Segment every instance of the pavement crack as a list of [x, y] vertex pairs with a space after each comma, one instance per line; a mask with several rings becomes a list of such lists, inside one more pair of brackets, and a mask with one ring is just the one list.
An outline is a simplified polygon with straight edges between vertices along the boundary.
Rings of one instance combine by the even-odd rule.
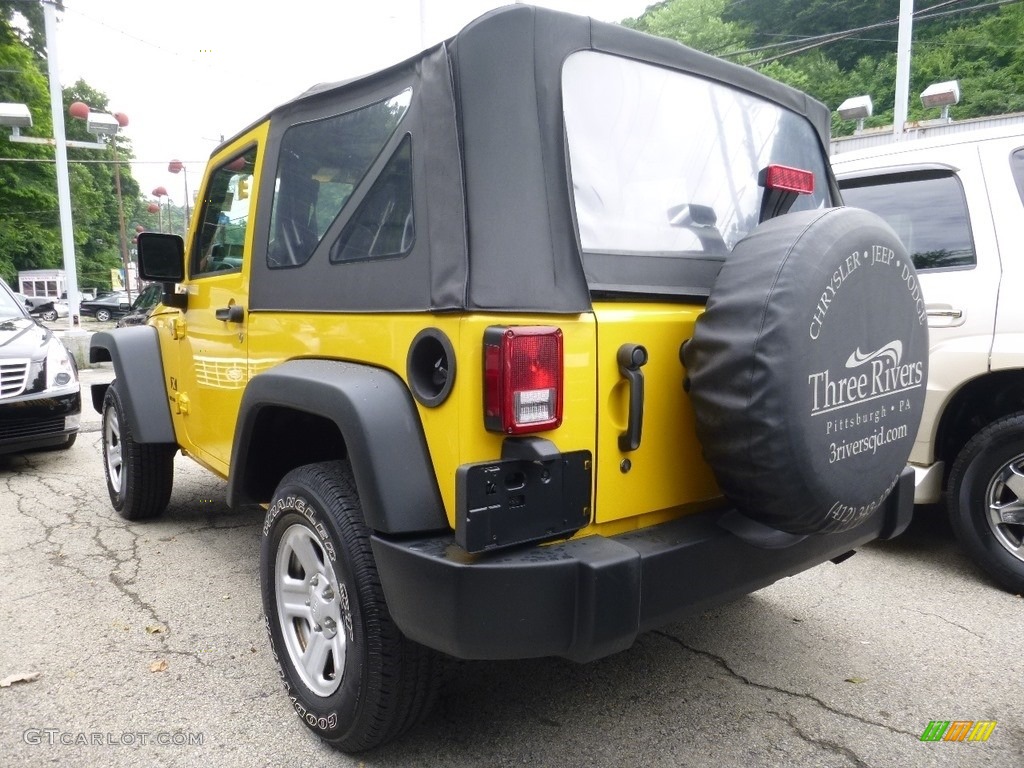
[[746, 685], [763, 690], [790, 696], [808, 701], [833, 714], [854, 720], [866, 725], [882, 728], [892, 733], [918, 738], [919, 733], [913, 733], [893, 727], [889, 724], [866, 718], [851, 712], [846, 712], [831, 705], [813, 694], [791, 690], [751, 680], [733, 669], [728, 662], [722, 657], [712, 653], [689, 645], [681, 639], [663, 630], [654, 630], [652, 634], [662, 637], [690, 652], [710, 660], [730, 675]]
[[967, 627], [938, 614], [921, 610], [914, 608], [909, 609], [923, 616], [926, 616], [938, 619], [967, 633], [980, 640], [984, 641], [987, 639]]
[[845, 746], [829, 740], [816, 738], [805, 732], [798, 725], [796, 716], [791, 713], [781, 713], [770, 710], [767, 713], [786, 723], [801, 740], [809, 744], [823, 749], [839, 757], [846, 758], [855, 768], [871, 768], [871, 764], [864, 761], [854, 752]]

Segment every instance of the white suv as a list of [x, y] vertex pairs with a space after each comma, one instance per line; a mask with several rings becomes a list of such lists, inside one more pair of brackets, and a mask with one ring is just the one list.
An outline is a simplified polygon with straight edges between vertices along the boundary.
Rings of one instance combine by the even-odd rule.
[[954, 530], [970, 556], [1002, 586], [1018, 593], [1024, 591], [1024, 299], [1024, 124], [1009, 128], [952, 132], [940, 138], [900, 141], [884, 146], [838, 154], [831, 160], [847, 205], [869, 209], [886, 219], [903, 241], [917, 266], [930, 335], [930, 369], [924, 415], [911, 457], [916, 477], [915, 503], [928, 505], [945, 499]]

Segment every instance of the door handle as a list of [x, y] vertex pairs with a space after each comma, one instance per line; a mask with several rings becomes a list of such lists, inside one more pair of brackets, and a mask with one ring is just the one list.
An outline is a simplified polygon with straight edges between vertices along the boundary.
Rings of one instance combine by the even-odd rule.
[[228, 307], [220, 308], [215, 311], [215, 316], [218, 321], [241, 323], [244, 318], [244, 308], [238, 304], [230, 304]]
[[626, 432], [619, 436], [619, 447], [622, 452], [636, 451], [641, 443], [643, 420], [644, 394], [644, 378], [641, 369], [648, 361], [648, 352], [643, 345], [628, 343], [619, 348], [617, 358], [620, 374], [626, 379], [629, 389], [628, 419]]
[[962, 310], [952, 309], [929, 309], [925, 311], [928, 317], [936, 317], [958, 319], [963, 316]]

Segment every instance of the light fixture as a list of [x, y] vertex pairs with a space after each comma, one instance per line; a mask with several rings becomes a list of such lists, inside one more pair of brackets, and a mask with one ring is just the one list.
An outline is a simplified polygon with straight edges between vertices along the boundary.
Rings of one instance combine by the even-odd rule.
[[958, 103], [960, 99], [960, 91], [958, 79], [930, 84], [920, 95], [922, 104], [925, 108], [946, 107]]
[[0, 103], [0, 125], [16, 128], [23, 128], [32, 127], [33, 123], [30, 111], [27, 105], [20, 103]]
[[940, 120], [949, 122], [949, 107], [960, 102], [960, 89], [958, 79], [930, 84], [920, 95], [922, 105], [927, 109], [941, 107], [942, 111]]
[[839, 107], [837, 111], [843, 120], [857, 120], [856, 134], [862, 132], [865, 118], [870, 117], [873, 113], [873, 104], [869, 94], [847, 98]]
[[86, 131], [97, 136], [111, 136], [118, 132], [120, 125], [118, 120], [111, 114], [95, 112], [90, 111], [86, 119]]

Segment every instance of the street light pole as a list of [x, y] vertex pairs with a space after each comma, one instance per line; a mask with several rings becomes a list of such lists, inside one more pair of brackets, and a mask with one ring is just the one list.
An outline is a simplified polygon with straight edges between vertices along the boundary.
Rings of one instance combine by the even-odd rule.
[[127, 302], [131, 306], [132, 298], [131, 273], [129, 267], [129, 262], [122, 193], [119, 156], [113, 137], [111, 137], [110, 147], [114, 160], [115, 185], [119, 216], [119, 228], [122, 263], [124, 271], [124, 285], [127, 292]]
[[45, 33], [51, 108], [55, 143], [56, 169], [63, 260], [68, 298], [68, 313], [69, 333], [79, 329], [80, 298], [74, 247], [73, 225], [65, 128], [63, 110], [63, 96], [59, 78], [58, 54], [56, 40], [56, 0], [43, 0]]
[[903, 137], [908, 116], [909, 102], [909, 91], [914, 5], [913, 0], [901, 0], [898, 30], [897, 53], [897, 67], [895, 88], [894, 117], [893, 131], [897, 140]]

